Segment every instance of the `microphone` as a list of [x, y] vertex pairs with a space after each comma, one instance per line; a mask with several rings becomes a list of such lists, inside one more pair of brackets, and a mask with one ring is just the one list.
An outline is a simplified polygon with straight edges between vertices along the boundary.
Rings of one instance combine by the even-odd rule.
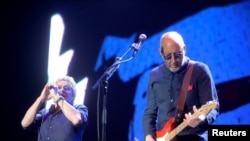
[[140, 34], [139, 39], [137, 43], [133, 43], [132, 46], [132, 48], [134, 49], [133, 56], [132, 54], [133, 58], [139, 50], [143, 41], [148, 37], [144, 34]]
[[52, 113], [54, 112], [55, 108], [55, 104], [51, 104], [50, 109], [49, 107], [49, 112]]

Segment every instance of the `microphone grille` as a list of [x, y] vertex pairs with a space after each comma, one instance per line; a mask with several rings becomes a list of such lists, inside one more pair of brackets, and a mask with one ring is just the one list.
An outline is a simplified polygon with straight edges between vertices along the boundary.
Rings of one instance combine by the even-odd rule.
[[142, 40], [146, 39], [148, 37], [144, 34], [140, 34], [139, 39]]

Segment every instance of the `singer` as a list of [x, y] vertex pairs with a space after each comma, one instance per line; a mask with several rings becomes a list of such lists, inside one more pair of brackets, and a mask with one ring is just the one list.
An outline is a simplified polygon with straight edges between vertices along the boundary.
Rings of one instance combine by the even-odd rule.
[[[160, 46], [158, 52], [164, 62], [152, 70], [150, 74], [149, 79], [146, 97], [147, 101], [143, 116], [143, 128], [145, 139], [145, 141], [168, 141], [177, 139], [177, 141], [208, 141], [208, 125], [213, 123], [219, 114], [218, 105], [219, 103], [216, 89], [213, 78], [208, 66], [202, 62], [191, 60], [186, 54], [186, 46], [181, 35], [175, 31], [170, 31], [163, 34], [160, 39]], [[199, 110], [204, 106], [206, 106], [207, 102], [212, 102], [210, 108], [205, 108], [205, 110]], [[186, 79], [186, 76], [190, 76], [190, 79]]]
[[[66, 76], [59, 78], [52, 84], [46, 84], [43, 89], [40, 95], [35, 101], [29, 108], [26, 112], [21, 122], [22, 128], [26, 130], [34, 130], [38, 131], [38, 141], [45, 141], [49, 140], [58, 141], [82, 141], [83, 135], [88, 122], [88, 108], [83, 104], [74, 104], [76, 93], [76, 84], [74, 79], [70, 76]], [[52, 104], [50, 109], [42, 108], [46, 101], [51, 99], [55, 102]]]

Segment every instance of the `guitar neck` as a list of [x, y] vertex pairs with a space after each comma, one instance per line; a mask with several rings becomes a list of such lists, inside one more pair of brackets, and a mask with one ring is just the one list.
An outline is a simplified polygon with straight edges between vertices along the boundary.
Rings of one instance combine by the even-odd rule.
[[174, 129], [169, 133], [167, 137], [168, 137], [168, 140], [171, 140], [172, 139], [184, 129], [187, 125], [185, 122], [183, 122], [180, 124]]
[[[174, 123], [174, 118], [171, 118], [166, 124], [163, 129], [157, 132], [157, 141], [169, 141], [173, 139], [174, 139], [174, 137], [178, 134], [186, 127], [187, 127], [187, 124], [184, 122], [183, 122], [178, 125], [173, 129], [172, 127], [173, 124], [173, 126], [176, 125], [172, 123]], [[210, 101], [205, 105], [204, 105], [196, 111], [193, 115], [195, 115], [195, 117], [197, 117], [201, 115], [205, 115], [208, 114], [211, 110], [216, 108], [218, 104], [217, 103], [216, 101]], [[169, 131], [171, 130], [168, 129], [172, 129], [174, 130]]]

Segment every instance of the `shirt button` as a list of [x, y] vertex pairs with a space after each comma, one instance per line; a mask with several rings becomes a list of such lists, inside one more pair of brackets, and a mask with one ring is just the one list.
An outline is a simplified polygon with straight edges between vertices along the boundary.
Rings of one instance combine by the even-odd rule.
[[47, 140], [50, 140], [50, 137], [47, 137]]
[[171, 99], [170, 102], [173, 102], [173, 99]]

